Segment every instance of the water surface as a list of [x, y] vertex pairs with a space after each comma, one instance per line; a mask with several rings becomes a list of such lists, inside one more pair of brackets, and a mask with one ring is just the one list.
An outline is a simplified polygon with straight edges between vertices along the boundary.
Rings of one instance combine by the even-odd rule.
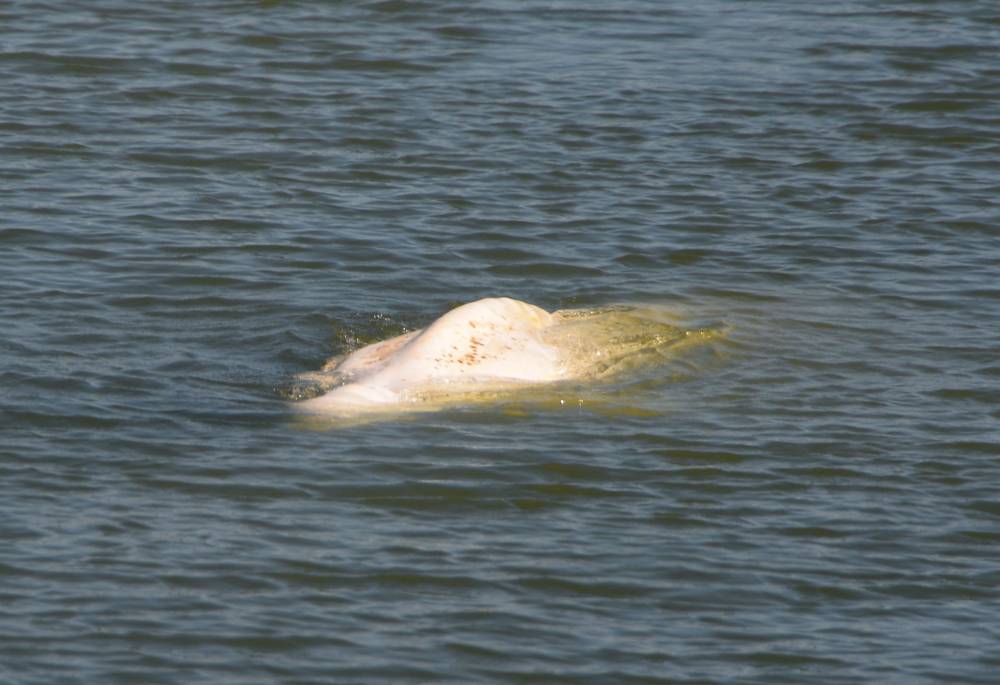
[[[998, 669], [1000, 316], [998, 22], [993, 2], [851, 0], [842, 3], [474, 2], [45, 3], [31, 0], [0, 5], [0, 681], [22, 684], [81, 683], [994, 683]], [[332, 431], [300, 430], [281, 390], [331, 355], [424, 325], [458, 303], [502, 294], [553, 309], [627, 303], [674, 308], [696, 325], [727, 325], [727, 344], [673, 366], [639, 392], [647, 412], [605, 412], [578, 402], [454, 408], [432, 415]]]

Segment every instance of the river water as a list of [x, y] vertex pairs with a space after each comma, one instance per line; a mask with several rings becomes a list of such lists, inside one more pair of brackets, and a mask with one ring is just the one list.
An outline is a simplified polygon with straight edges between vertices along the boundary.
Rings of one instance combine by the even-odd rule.
[[[0, 3], [0, 682], [16, 684], [513, 683], [996, 683], [1000, 669], [1000, 211], [1000, 20], [993, 0], [849, 0], [827, 3], [538, 0], [134, 3], [25, 1]], [[504, 294], [553, 310], [627, 303], [672, 309], [692, 325], [724, 327], [729, 335], [603, 407], [577, 401], [486, 404], [327, 430], [303, 427], [290, 409], [288, 384], [332, 355], [424, 325], [459, 303]]]

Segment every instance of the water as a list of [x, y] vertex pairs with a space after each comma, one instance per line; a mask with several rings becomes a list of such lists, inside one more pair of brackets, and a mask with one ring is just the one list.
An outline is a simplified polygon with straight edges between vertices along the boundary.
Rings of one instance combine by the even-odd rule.
[[[999, 22], [993, 2], [854, 0], [840, 3], [504, 2], [59, 3], [0, 4], [0, 683], [990, 683], [999, 665], [1000, 297]], [[510, 295], [550, 309], [632, 303], [673, 308], [698, 324], [728, 326], [728, 341], [669, 369], [660, 382], [634, 389], [650, 412], [604, 411], [577, 403], [473, 407], [325, 432], [297, 427], [281, 390], [337, 352], [426, 324], [453, 305], [490, 295]]]

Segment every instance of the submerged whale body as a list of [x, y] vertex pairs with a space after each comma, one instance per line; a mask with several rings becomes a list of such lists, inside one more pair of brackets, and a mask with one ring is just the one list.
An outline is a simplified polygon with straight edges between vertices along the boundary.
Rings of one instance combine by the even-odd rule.
[[669, 323], [651, 311], [625, 307], [597, 309], [562, 310], [551, 313], [535, 305], [508, 298], [487, 298], [454, 308], [423, 329], [375, 343], [329, 361], [319, 373], [305, 376], [328, 391], [323, 395], [297, 403], [298, 408], [307, 413], [346, 416], [369, 413], [426, 409], [488, 399], [520, 389], [570, 382], [600, 381], [662, 358], [663, 349], [687, 339], [693, 334]]

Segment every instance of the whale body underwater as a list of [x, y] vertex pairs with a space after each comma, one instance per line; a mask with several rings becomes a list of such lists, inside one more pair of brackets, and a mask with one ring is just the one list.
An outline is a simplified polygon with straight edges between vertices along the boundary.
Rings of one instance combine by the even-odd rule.
[[369, 345], [329, 360], [319, 372], [303, 374], [300, 378], [317, 386], [324, 394], [294, 404], [297, 409], [308, 414], [346, 417], [389, 412], [425, 411], [462, 404], [502, 399], [524, 389], [608, 382], [631, 372], [661, 364], [678, 346], [715, 337], [717, 330], [686, 330], [668, 321], [664, 311], [649, 307], [615, 306], [593, 309], [569, 309], [550, 312], [535, 305], [505, 297], [483, 299], [456, 307], [424, 328]]

